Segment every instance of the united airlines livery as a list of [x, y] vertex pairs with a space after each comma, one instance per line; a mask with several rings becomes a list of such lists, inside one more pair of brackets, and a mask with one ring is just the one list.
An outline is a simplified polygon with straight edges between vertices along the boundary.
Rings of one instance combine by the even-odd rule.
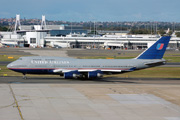
[[22, 73], [24, 75], [24, 79], [26, 74], [53, 74], [63, 76], [70, 79], [73, 78], [89, 78], [87, 79], [99, 78], [103, 76], [105, 74], [116, 74], [138, 70], [156, 66], [165, 64], [166, 61], [162, 58], [165, 52], [171, 37], [169, 36], [166, 36], [162, 37], [137, 57], [132, 59], [79, 59], [71, 58], [55, 57], [35, 56], [25, 57], [21, 57], [17, 60], [7, 65], [7, 68], [14, 71]]

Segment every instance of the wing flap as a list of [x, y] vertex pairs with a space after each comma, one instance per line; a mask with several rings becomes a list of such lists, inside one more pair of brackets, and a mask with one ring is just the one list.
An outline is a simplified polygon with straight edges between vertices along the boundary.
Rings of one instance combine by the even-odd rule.
[[61, 69], [56, 69], [52, 71], [55, 73], [62, 73], [74, 71], [75, 70], [71, 70]]
[[100, 70], [103, 72], [121, 72], [123, 70], [113, 70], [107, 69], [109, 70]]
[[55, 73], [62, 72], [64, 70], [60, 69], [56, 69], [52, 71]]
[[63, 73], [67, 72], [78, 71], [80, 73], [86, 72], [99, 71], [97, 70], [104, 72], [121, 72], [125, 71], [123, 72], [128, 71], [133, 71], [137, 68], [135, 67], [131, 67], [133, 68], [119, 69], [121, 68], [117, 69], [108, 69], [110, 68], [106, 69], [101, 68], [99, 69], [75, 69], [71, 70], [67, 69], [56, 69], [52, 71], [55, 73]]

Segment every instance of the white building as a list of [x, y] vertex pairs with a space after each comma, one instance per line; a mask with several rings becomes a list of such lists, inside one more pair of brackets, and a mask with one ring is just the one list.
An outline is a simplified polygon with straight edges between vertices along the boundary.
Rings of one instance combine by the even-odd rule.
[[[53, 43], [63, 44], [67, 44], [72, 48], [89, 48], [108, 47], [115, 49], [115, 48], [130, 49], [144, 49], [150, 46], [156, 41], [160, 38], [160, 36], [152, 35], [137, 35], [139, 36], [133, 35], [127, 35], [127, 36], [109, 37], [64, 37], [48, 36], [44, 38], [47, 46], [51, 46]], [[176, 49], [179, 48], [180, 44], [180, 38], [174, 37], [172, 37], [169, 44], [169, 47], [172, 48]]]
[[22, 45], [24, 44], [24, 40], [21, 35], [11, 33], [10, 35], [9, 32], [6, 34], [4, 34], [2, 40], [1, 38], [1, 43], [5, 45], [11, 46], [15, 46]]
[[45, 42], [44, 39], [47, 35], [47, 33], [45, 32], [39, 32], [36, 31], [32, 32], [26, 32], [25, 39], [27, 41], [27, 45], [28, 44], [32, 47], [44, 47]]

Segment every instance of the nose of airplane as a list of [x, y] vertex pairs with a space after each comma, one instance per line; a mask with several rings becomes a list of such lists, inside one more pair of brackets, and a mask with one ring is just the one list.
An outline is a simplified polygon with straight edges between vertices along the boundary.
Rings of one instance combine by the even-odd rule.
[[9, 63], [7, 66], [8, 69], [12, 67], [12, 63]]

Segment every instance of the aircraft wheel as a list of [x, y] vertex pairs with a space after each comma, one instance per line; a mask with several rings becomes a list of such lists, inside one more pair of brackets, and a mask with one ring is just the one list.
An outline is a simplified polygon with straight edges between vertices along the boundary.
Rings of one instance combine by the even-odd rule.
[[27, 78], [26, 74], [22, 74], [24, 75], [23, 78], [23, 79], [27, 79]]

